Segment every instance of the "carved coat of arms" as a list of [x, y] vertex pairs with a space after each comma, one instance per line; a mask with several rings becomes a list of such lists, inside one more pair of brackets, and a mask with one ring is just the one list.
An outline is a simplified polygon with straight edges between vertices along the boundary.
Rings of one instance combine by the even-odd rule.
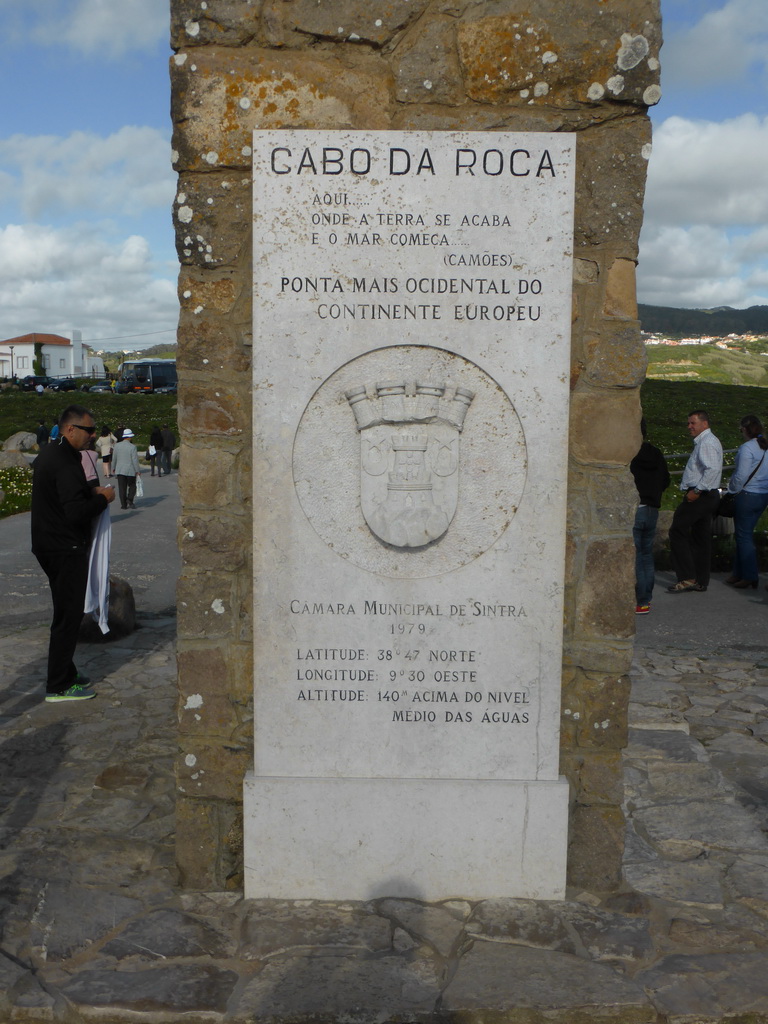
[[360, 477], [361, 508], [367, 524], [375, 536], [384, 543], [400, 548], [421, 548], [437, 540], [446, 533], [456, 511], [459, 495], [459, 441], [467, 411], [475, 394], [466, 388], [446, 389], [445, 384], [396, 382], [376, 384], [371, 396], [363, 384], [344, 392], [354, 414], [361, 444]]

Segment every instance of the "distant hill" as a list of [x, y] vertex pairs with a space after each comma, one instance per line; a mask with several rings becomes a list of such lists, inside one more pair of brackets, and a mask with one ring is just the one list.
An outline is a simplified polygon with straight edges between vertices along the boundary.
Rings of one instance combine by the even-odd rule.
[[[176, 343], [163, 343], [125, 354], [124, 358], [129, 359], [162, 358], [170, 358], [175, 359], [177, 354], [177, 348]], [[122, 353], [121, 352], [118, 362], [123, 362]]]
[[729, 307], [719, 307], [711, 309], [689, 309], [638, 304], [638, 313], [643, 331], [651, 333], [660, 333], [670, 336], [695, 336], [709, 335], [722, 337], [731, 334], [754, 334], [768, 336], [768, 306], [753, 306], [746, 309], [736, 309]]

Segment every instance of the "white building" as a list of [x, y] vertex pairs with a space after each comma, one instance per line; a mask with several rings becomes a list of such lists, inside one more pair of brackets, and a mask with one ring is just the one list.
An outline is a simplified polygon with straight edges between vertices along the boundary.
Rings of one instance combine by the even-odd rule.
[[103, 377], [105, 373], [102, 358], [94, 354], [88, 345], [83, 343], [81, 331], [73, 330], [70, 338], [53, 334], [32, 333], [0, 341], [0, 377], [11, 377], [22, 378], [35, 373], [34, 364], [36, 357], [40, 356], [45, 374], [54, 378], [75, 376], [80, 377]]

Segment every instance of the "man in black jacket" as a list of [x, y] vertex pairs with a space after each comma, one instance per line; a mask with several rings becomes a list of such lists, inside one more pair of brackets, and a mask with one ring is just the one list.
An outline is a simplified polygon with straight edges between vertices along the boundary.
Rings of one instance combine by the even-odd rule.
[[60, 429], [58, 440], [44, 447], [34, 464], [31, 515], [32, 550], [48, 578], [53, 601], [53, 617], [49, 642], [46, 701], [52, 702], [88, 699], [96, 695], [84, 677], [79, 675], [73, 661], [79, 627], [83, 616], [88, 575], [89, 552], [93, 522], [115, 497], [114, 487], [91, 487], [86, 480], [79, 452], [88, 447], [95, 430], [94, 420], [90, 412], [82, 406], [73, 405], [65, 409], [59, 421]]
[[50, 432], [44, 421], [41, 418], [36, 433], [36, 442], [40, 450], [43, 446], [48, 443]]
[[641, 431], [644, 439], [639, 451], [630, 464], [630, 469], [634, 477], [639, 499], [633, 530], [633, 536], [636, 552], [636, 614], [647, 614], [650, 610], [650, 604], [654, 586], [655, 570], [653, 547], [660, 505], [663, 492], [670, 484], [670, 476], [665, 458], [659, 449], [646, 440], [647, 430], [645, 420], [641, 419]]
[[176, 439], [174, 433], [170, 429], [168, 424], [164, 424], [161, 432], [162, 444], [160, 462], [161, 471], [168, 475], [171, 473], [171, 466], [173, 451], [176, 444]]

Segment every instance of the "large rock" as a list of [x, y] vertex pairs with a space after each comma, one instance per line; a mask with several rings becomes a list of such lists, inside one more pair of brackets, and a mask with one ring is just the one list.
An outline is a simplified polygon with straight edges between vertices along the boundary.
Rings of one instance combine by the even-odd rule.
[[19, 431], [9, 437], [2, 445], [3, 451], [31, 451], [36, 445], [36, 434], [26, 431]]
[[[135, 602], [131, 586], [124, 580], [111, 576], [108, 619], [109, 632], [106, 638], [113, 639], [130, 634], [135, 628]], [[89, 613], [83, 619], [80, 629], [80, 639], [92, 641], [103, 639], [105, 635], [101, 633], [98, 623]]]
[[0, 451], [0, 470], [16, 467], [26, 468], [30, 468], [30, 462], [21, 451], [15, 450]]
[[37, 443], [37, 439], [34, 434], [27, 430], [17, 430], [15, 434], [11, 434], [9, 438], [3, 442], [3, 452], [31, 452]]

